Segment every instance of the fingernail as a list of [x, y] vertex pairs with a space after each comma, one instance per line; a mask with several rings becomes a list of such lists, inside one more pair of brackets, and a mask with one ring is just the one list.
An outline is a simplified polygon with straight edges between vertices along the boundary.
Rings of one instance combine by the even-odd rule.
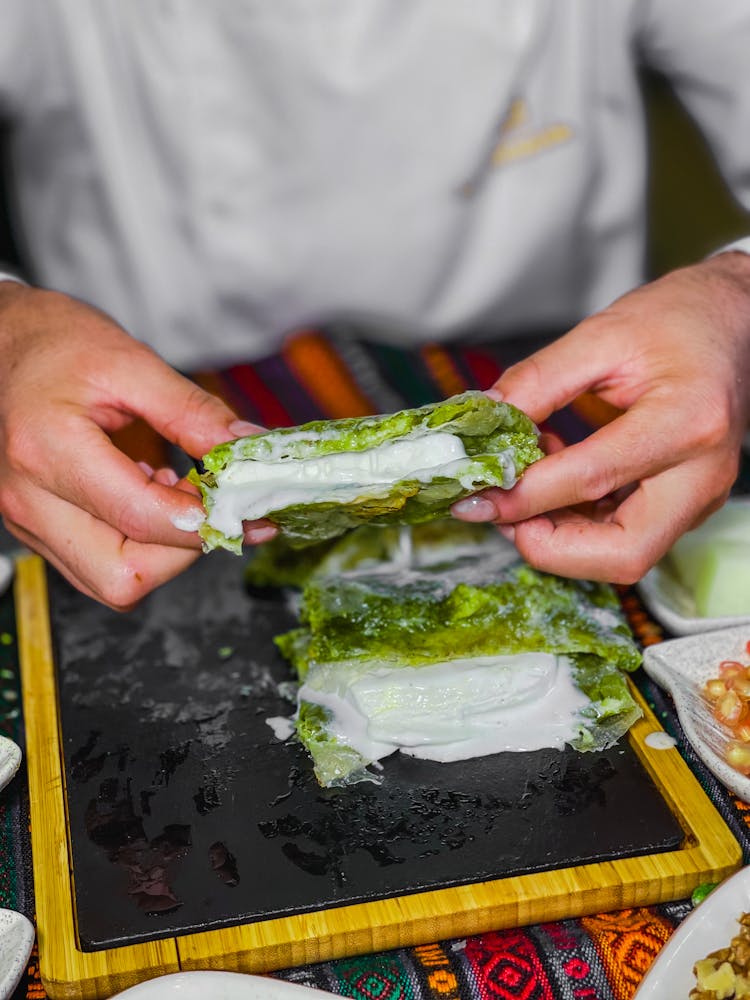
[[250, 435], [257, 434], [259, 430], [258, 426], [244, 420], [236, 420], [228, 425], [228, 430], [237, 437], [241, 437]]
[[260, 544], [270, 540], [278, 534], [278, 528], [272, 525], [260, 527], [245, 530], [244, 539], [250, 544]]
[[515, 526], [510, 524], [498, 524], [497, 528], [501, 535], [507, 540], [513, 544], [515, 540]]
[[485, 391], [486, 395], [498, 402], [504, 401], [504, 397], [502, 393], [499, 389], [493, 387]]
[[138, 461], [137, 464], [140, 469], [149, 477], [153, 476], [154, 470], [149, 464], [144, 461]]
[[457, 514], [463, 515], [474, 521], [486, 521], [493, 520], [496, 515], [495, 506], [488, 500], [478, 496], [473, 496], [461, 500], [453, 505], [452, 511]]
[[170, 515], [170, 522], [179, 530], [189, 532], [196, 532], [205, 519], [205, 514], [201, 509], [192, 507], [180, 513]]
[[179, 476], [171, 467], [164, 467], [158, 471], [158, 474], [161, 484], [172, 486], [179, 482]]

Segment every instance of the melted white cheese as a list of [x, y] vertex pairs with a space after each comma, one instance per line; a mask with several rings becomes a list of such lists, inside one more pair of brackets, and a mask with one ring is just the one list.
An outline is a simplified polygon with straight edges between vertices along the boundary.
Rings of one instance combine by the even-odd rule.
[[169, 515], [171, 522], [177, 529], [187, 532], [196, 532], [205, 519], [205, 515], [203, 511], [192, 508], [180, 514]]
[[271, 728], [276, 738], [281, 741], [285, 741], [291, 737], [295, 730], [294, 723], [292, 719], [288, 717], [270, 717], [265, 720], [267, 725]]
[[269, 512], [294, 504], [324, 502], [344, 503], [353, 501], [363, 494], [374, 497], [387, 495], [391, 483], [407, 478], [426, 483], [440, 475], [455, 477], [462, 481], [468, 474], [471, 488], [471, 462], [459, 437], [448, 433], [432, 433], [424, 436], [395, 440], [365, 451], [328, 453], [314, 458], [276, 461], [235, 460], [217, 475], [217, 489], [212, 492], [212, 505], [207, 523], [230, 537], [238, 537], [242, 531], [242, 521], [262, 518]]
[[456, 660], [412, 668], [375, 667], [369, 670], [331, 667], [315, 668], [299, 692], [299, 699], [323, 706], [332, 714], [328, 731], [370, 760], [379, 760], [398, 749], [412, 756], [446, 762], [506, 751], [526, 751], [549, 747], [560, 749], [577, 734], [581, 710], [590, 703], [584, 694], [575, 686], [569, 660], [546, 653], [529, 653], [515, 655]]
[[654, 749], [661, 750], [674, 748], [678, 742], [671, 736], [665, 732], [661, 731], [657, 731], [647, 734], [644, 740], [645, 744]]

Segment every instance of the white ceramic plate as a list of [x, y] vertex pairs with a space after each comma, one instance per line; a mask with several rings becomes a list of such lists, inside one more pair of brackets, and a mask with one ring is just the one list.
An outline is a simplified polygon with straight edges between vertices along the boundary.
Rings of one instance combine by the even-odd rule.
[[171, 996], [180, 1000], [266, 1000], [327, 1000], [331, 1000], [331, 994], [289, 982], [268, 977], [216, 971], [198, 971], [171, 974], [143, 982], [120, 993], [116, 997], [137, 1000], [168, 1000]]
[[0, 736], [0, 790], [5, 787], [15, 774], [20, 766], [22, 756], [21, 751], [17, 744], [7, 737]]
[[12, 579], [14, 570], [13, 562], [11, 558], [4, 554], [0, 554], [0, 595], [2, 595], [9, 585]]
[[[0, 790], [5, 787], [18, 770], [21, 762], [21, 750], [13, 741], [5, 737], [0, 736]], [[13, 576], [13, 561], [7, 556], [0, 553], [0, 596], [6, 590]], [[0, 976], [2, 972], [2, 966], [0, 966]]]
[[742, 626], [688, 636], [649, 646], [645, 651], [643, 665], [648, 675], [672, 695], [678, 716], [687, 737], [697, 753], [712, 773], [725, 785], [744, 801], [750, 802], [750, 779], [733, 768], [724, 760], [724, 752], [729, 738], [726, 732], [715, 720], [701, 692], [705, 681], [717, 675], [721, 660], [737, 660], [743, 663], [750, 663], [746, 645], [750, 637], [750, 624]]
[[34, 941], [35, 934], [34, 927], [28, 919], [21, 914], [7, 909], [0, 909], [0, 1000], [6, 1000], [11, 997], [22, 976], [27, 965]]
[[715, 618], [698, 617], [695, 613], [695, 606], [691, 594], [674, 577], [664, 565], [659, 563], [637, 583], [637, 588], [644, 603], [654, 617], [670, 632], [676, 635], [687, 635], [727, 628], [746, 623], [750, 625], [750, 616], [731, 616]]
[[744, 868], [712, 891], [706, 898], [679, 926], [659, 954], [636, 992], [634, 1000], [666, 1000], [672, 998], [686, 1000], [695, 982], [692, 970], [694, 963], [712, 952], [728, 945], [738, 929], [738, 920], [743, 912], [750, 912], [750, 868]]

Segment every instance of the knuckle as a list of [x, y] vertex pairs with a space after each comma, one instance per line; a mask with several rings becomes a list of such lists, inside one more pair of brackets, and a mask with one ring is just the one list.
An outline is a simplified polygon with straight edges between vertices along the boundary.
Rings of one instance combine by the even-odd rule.
[[177, 436], [188, 421], [199, 424], [204, 413], [209, 416], [214, 413], [217, 405], [216, 398], [207, 393], [199, 386], [194, 384], [187, 390], [182, 406], [166, 424], [165, 431], [167, 436]]
[[150, 588], [137, 568], [133, 566], [124, 566], [119, 573], [109, 575], [104, 583], [95, 590], [99, 601], [115, 611], [122, 612], [130, 611], [146, 596]]
[[5, 424], [3, 433], [4, 463], [10, 469], [17, 472], [24, 472], [30, 468], [30, 460], [34, 450], [31, 433], [27, 421], [9, 420]]
[[722, 490], [722, 496], [720, 501], [717, 505], [717, 509], [725, 503], [729, 495], [730, 490], [736, 481], [740, 473], [741, 463], [739, 454], [733, 453], [722, 465], [720, 481], [718, 485]]
[[3, 513], [0, 519], [5, 530], [11, 535], [19, 541], [23, 542], [24, 544], [28, 542], [28, 539], [21, 525], [19, 524], [10, 517]]
[[555, 573], [559, 569], [554, 558], [537, 550], [534, 546], [527, 545], [522, 538], [517, 535], [516, 540], [516, 545], [519, 554], [528, 565], [540, 572]]
[[126, 539], [130, 539], [136, 542], [151, 542], [155, 540], [151, 520], [153, 497], [153, 483], [149, 483], [145, 488], [144, 493], [138, 503], [131, 497], [125, 497], [112, 511], [112, 524]]
[[122, 507], [115, 515], [114, 526], [127, 538], [137, 542], [148, 542], [153, 540], [150, 536], [147, 520], [141, 511], [130, 505]]
[[576, 503], [587, 502], [599, 500], [607, 496], [617, 488], [619, 483], [615, 467], [609, 463], [605, 464], [588, 463], [582, 469], [574, 488], [577, 494]]
[[688, 524], [684, 531], [691, 531], [703, 524], [708, 518], [719, 510], [728, 501], [730, 494], [730, 487], [734, 483], [736, 476], [735, 476], [722, 492], [707, 504]]
[[27, 506], [19, 492], [7, 483], [0, 483], [0, 510], [5, 520], [21, 525], [24, 523]]
[[631, 553], [611, 564], [611, 571], [608, 575], [608, 583], [630, 586], [639, 582], [654, 563], [641, 553]]
[[732, 426], [732, 417], [731, 408], [728, 400], [718, 394], [705, 402], [702, 408], [702, 418], [694, 424], [694, 431], [696, 438], [696, 446], [708, 450], [725, 445]]

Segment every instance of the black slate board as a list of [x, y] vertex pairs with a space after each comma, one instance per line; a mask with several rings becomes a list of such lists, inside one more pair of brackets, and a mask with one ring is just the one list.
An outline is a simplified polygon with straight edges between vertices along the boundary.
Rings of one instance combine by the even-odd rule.
[[295, 623], [283, 595], [249, 595], [243, 587], [243, 560], [213, 552], [127, 615], [118, 615], [80, 595], [53, 572], [50, 579], [50, 604], [60, 698], [62, 735], [80, 947], [86, 951], [418, 891], [675, 849], [683, 839], [680, 827], [627, 743], [597, 755], [552, 751], [500, 755], [445, 765], [395, 755], [385, 761], [383, 785], [363, 784], [344, 790], [320, 790], [299, 745], [277, 741], [266, 719], [290, 714], [292, 708], [277, 686], [291, 677], [271, 638]]

